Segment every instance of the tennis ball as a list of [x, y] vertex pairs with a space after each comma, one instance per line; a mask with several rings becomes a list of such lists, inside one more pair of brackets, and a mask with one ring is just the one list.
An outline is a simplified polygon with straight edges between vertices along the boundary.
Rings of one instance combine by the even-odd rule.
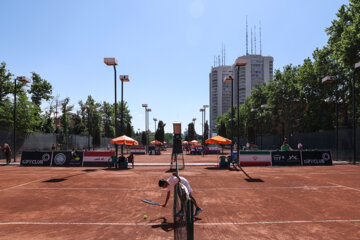
[[149, 216], [145, 215], [143, 217], [144, 219], [148, 219], [146, 218]]

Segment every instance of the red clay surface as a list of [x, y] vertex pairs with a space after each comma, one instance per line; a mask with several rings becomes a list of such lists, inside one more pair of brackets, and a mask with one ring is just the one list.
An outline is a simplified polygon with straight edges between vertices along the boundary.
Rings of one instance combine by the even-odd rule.
[[[139, 200], [145, 198], [161, 203], [165, 201], [166, 191], [157, 186], [158, 179], [170, 177], [169, 166], [135, 166], [135, 169], [119, 170], [100, 168], [21, 167], [16, 165], [0, 166], [0, 239], [173, 239], [172, 199], [166, 208], [145, 204]], [[321, 167], [243, 167], [244, 171], [255, 180], [251, 183], [242, 171], [218, 169], [213, 166], [187, 166], [179, 173], [189, 180], [199, 205], [204, 209], [195, 222], [195, 239], [360, 239], [360, 166], [348, 165], [337, 165]], [[135, 163], [170, 163], [170, 155], [164, 154], [160, 156], [135, 156]], [[217, 163], [218, 156], [212, 155], [203, 157], [184, 155], [186, 163]], [[146, 214], [148, 219], [142, 218]]]

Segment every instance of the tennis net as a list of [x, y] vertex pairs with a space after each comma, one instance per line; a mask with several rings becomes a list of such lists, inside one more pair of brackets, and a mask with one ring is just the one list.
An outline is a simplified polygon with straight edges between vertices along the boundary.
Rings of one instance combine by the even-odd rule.
[[192, 201], [189, 197], [188, 191], [184, 185], [179, 183], [174, 186], [174, 204], [173, 208], [174, 224], [174, 239], [178, 240], [183, 239], [193, 239], [194, 237], [193, 211], [193, 205]]

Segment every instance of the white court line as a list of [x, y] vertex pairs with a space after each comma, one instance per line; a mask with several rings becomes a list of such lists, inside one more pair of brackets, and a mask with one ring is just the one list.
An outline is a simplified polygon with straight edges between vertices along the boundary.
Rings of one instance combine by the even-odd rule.
[[341, 223], [356, 222], [360, 222], [360, 220], [356, 219], [357, 220], [316, 220], [312, 221], [310, 220], [290, 221], [279, 221], [259, 222], [223, 222], [203, 223], [197, 222], [193, 224], [197, 225], [208, 225], [212, 226], [219, 225], [254, 225], [273, 224], [287, 224], [310, 223]]
[[[208, 188], [196, 188], [197, 191], [202, 191], [213, 190], [217, 191], [222, 190], [260, 190], [287, 189], [303, 189], [308, 190], [327, 189], [340, 188], [344, 188], [344, 186], [338, 185], [339, 186], [335, 186], [331, 185], [333, 186], [300, 186], [278, 187], [230, 187]], [[107, 191], [156, 191], [159, 189], [154, 189], [132, 188], [53, 188], [45, 187], [41, 188], [17, 188], [17, 190], [89, 190], [102, 191], [100, 190]]]
[[[205, 226], [209, 226], [232, 225], [253, 225], [276, 224], [284, 224], [319, 223], [349, 223], [360, 222], [360, 219], [356, 219], [352, 220], [313, 220], [315, 221], [309, 220], [289, 221], [285, 221], [251, 222], [207, 222], [200, 223], [202, 222], [195, 222], [194, 225]], [[86, 223], [87, 222], [0, 222], [0, 225], [105, 225], [128, 226], [147, 226], [160, 225], [165, 223], [140, 223], [118, 222], [93, 222], [95, 223], [90, 222]]]
[[41, 178], [43, 179], [39, 179], [25, 183], [21, 184], [6, 188], [0, 189], [0, 191], [2, 191], [16, 188], [22, 186], [35, 182], [41, 181], [49, 178]]
[[348, 189], [358, 191], [360, 191], [360, 189], [350, 187], [342, 185], [329, 182], [329, 183], [334, 185], [335, 186], [336, 186]]

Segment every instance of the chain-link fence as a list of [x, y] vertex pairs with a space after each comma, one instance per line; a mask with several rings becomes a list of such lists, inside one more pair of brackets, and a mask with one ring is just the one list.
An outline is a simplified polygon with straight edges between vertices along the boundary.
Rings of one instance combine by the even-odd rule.
[[[287, 140], [290, 145], [293, 149], [297, 149], [298, 140], [303, 145], [303, 149], [312, 150], [330, 150], [334, 159], [336, 160], [336, 130], [331, 130], [329, 131], [323, 131], [308, 133], [295, 133], [290, 136]], [[353, 129], [345, 129], [343, 128], [338, 131], [338, 160], [348, 161], [352, 160], [353, 154]], [[284, 138], [280, 135], [264, 135], [262, 138], [262, 149], [273, 150], [280, 149]], [[358, 157], [360, 154], [360, 129], [357, 129], [356, 135], [357, 137], [356, 145], [357, 153]], [[257, 136], [256, 142], [258, 146], [261, 146], [261, 137]]]
[[[99, 146], [95, 146], [92, 144], [93, 140], [91, 136], [73, 135], [72, 134], [66, 135], [57, 134], [53, 133], [49, 134], [41, 133], [24, 133], [16, 132], [16, 152], [18, 156], [22, 151], [50, 151], [54, 143], [57, 150], [70, 150], [73, 148], [79, 150], [85, 150], [89, 149], [93, 150], [108, 149], [110, 146], [110, 138], [102, 138]], [[10, 147], [13, 151], [14, 145], [13, 131], [5, 130], [0, 130], [0, 146], [2, 147], [6, 142]], [[2, 151], [0, 151], [0, 159], [4, 158], [4, 155]]]

